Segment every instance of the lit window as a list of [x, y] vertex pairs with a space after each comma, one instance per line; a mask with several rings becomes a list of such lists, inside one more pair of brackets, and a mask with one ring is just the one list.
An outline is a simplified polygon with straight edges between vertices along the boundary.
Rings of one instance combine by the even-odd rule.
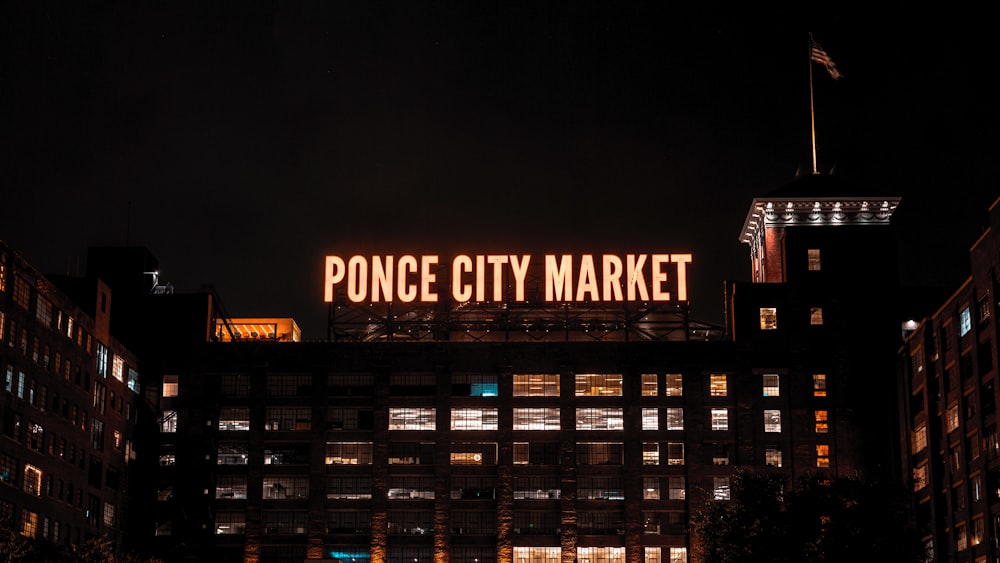
[[972, 533], [970, 539], [971, 546], [975, 546], [981, 544], [984, 538], [985, 530], [984, 519], [982, 515], [978, 515], [972, 518]]
[[764, 411], [764, 432], [777, 433], [781, 432], [781, 411], [777, 409], [769, 409]]
[[558, 397], [560, 392], [559, 381], [559, 374], [513, 374], [513, 396], [518, 397], [549, 396]]
[[808, 261], [808, 271], [821, 271], [821, 260], [820, 249], [807, 249]]
[[763, 397], [775, 397], [780, 396], [779, 378], [779, 374], [763, 374]]
[[775, 467], [782, 467], [782, 453], [779, 447], [767, 447], [765, 450], [765, 465]]
[[140, 385], [139, 384], [139, 375], [137, 371], [130, 367], [127, 369], [128, 375], [128, 380], [127, 384], [129, 389], [134, 392], [138, 393]]
[[[644, 407], [642, 410], [642, 430], [658, 430], [659, 426], [659, 413], [658, 409], [654, 407], [650, 408]], [[669, 428], [669, 416], [668, 418], [668, 430]]]
[[715, 397], [724, 397], [728, 395], [727, 384], [727, 376], [724, 374], [714, 374], [710, 376], [710, 396]]
[[643, 442], [642, 447], [643, 465], [659, 465], [659, 443], [655, 442]]
[[498, 430], [498, 408], [459, 408], [451, 410], [451, 430]]
[[575, 377], [575, 396], [622, 396], [622, 378], [621, 374], [577, 374]]
[[665, 409], [667, 417], [667, 430], [684, 430], [684, 409], [681, 407], [670, 407]]
[[813, 395], [817, 397], [825, 397], [827, 394], [827, 382], [825, 374], [813, 374]]
[[326, 442], [325, 465], [370, 465], [372, 462], [373, 448], [372, 442]]
[[991, 302], [989, 292], [985, 292], [987, 293], [979, 298], [979, 321], [981, 322], [986, 321], [990, 317], [992, 312], [991, 307]]
[[972, 324], [971, 321], [971, 315], [969, 307], [962, 308], [960, 315], [960, 336], [965, 336], [971, 329]]
[[163, 375], [162, 397], [174, 397], [178, 396], [179, 387], [178, 382], [178, 375]]
[[30, 464], [25, 464], [24, 469], [24, 477], [23, 488], [26, 493], [36, 496], [40, 496], [41, 492], [42, 478], [43, 474], [40, 469]]
[[728, 477], [713, 477], [713, 496], [714, 500], [730, 500], [730, 481]]
[[815, 326], [819, 325], [823, 325], [823, 312], [822, 308], [818, 307], [811, 307], [810, 310], [810, 324]]
[[957, 403], [950, 406], [947, 411], [947, 424], [948, 432], [956, 430], [959, 426], [959, 407]]
[[829, 445], [819, 444], [821, 445], [816, 445], [816, 451], [817, 457], [816, 466], [822, 468], [829, 467]]
[[112, 376], [119, 381], [123, 381], [124, 373], [124, 360], [120, 355], [114, 354], [112, 360]]
[[558, 407], [547, 407], [545, 408], [513, 408], [513, 430], [560, 430], [560, 412]]
[[389, 408], [389, 430], [435, 430], [436, 410], [432, 407], [416, 407], [412, 408]]
[[687, 551], [687, 547], [669, 547], [669, 559], [668, 563], [688, 563]]
[[246, 431], [250, 429], [249, 407], [225, 407], [220, 410], [218, 428], [222, 431]]
[[763, 307], [759, 309], [760, 321], [760, 330], [773, 330], [777, 329], [776, 308], [770, 307]]
[[683, 396], [683, 379], [682, 374], [666, 374], [665, 378], [666, 383], [665, 396]]
[[576, 409], [576, 430], [624, 430], [623, 408], [619, 407], [606, 407], [604, 408], [580, 408]]
[[912, 472], [913, 476], [913, 490], [918, 491], [927, 486], [928, 482], [928, 468], [926, 463], [914, 468]]
[[498, 395], [498, 384], [494, 375], [464, 374], [457, 374], [452, 378], [453, 385], [452, 396], [495, 397]]
[[711, 416], [711, 426], [713, 431], [723, 431], [728, 430], [728, 408], [712, 408], [710, 412]]
[[215, 520], [215, 533], [220, 535], [241, 534], [245, 532], [245, 511], [225, 511], [221, 510], [217, 512]]
[[168, 411], [164, 411], [161, 419], [160, 420], [160, 431], [171, 433], [177, 431], [177, 412], [172, 410]]
[[114, 504], [107, 502], [104, 503], [103, 518], [103, 522], [106, 527], [112, 528], [117, 525], [116, 516], [116, 508]]
[[968, 542], [966, 526], [964, 523], [957, 525], [955, 533], [956, 535], [956, 547], [957, 551], [962, 551], [966, 550], [968, 546]]
[[642, 396], [657, 396], [657, 374], [642, 374], [641, 378], [642, 384]]
[[660, 482], [658, 477], [643, 477], [643, 500], [658, 500], [660, 497]]
[[101, 376], [105, 378], [108, 376], [109, 363], [109, 352], [108, 348], [98, 341], [97, 345], [96, 362], [97, 373]]
[[814, 414], [815, 418], [815, 429], [816, 433], [828, 433], [828, 410], [816, 410]]
[[481, 465], [483, 464], [495, 465], [497, 461], [497, 442], [469, 442], [467, 443], [455, 443], [451, 444], [450, 463], [454, 464]]
[[30, 538], [36, 538], [38, 527], [38, 514], [29, 510], [25, 509], [22, 512], [22, 523], [20, 533], [24, 536]]

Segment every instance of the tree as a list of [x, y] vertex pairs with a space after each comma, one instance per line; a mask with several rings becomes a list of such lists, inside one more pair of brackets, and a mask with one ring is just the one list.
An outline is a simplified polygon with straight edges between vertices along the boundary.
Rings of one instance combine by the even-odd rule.
[[704, 563], [802, 562], [807, 563], [853, 563], [861, 559], [890, 560], [900, 563], [921, 563], [927, 560], [923, 545], [905, 500], [907, 490], [900, 484], [875, 480], [869, 481], [858, 476], [829, 479], [818, 473], [803, 476], [791, 490], [785, 491], [786, 478], [772, 473], [762, 474], [739, 468], [732, 478], [731, 500], [708, 500], [692, 517], [695, 556]]

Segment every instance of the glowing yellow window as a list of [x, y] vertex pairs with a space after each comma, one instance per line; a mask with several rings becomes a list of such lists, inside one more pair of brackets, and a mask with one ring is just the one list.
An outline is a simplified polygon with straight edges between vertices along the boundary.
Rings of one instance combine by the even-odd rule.
[[815, 429], [816, 433], [828, 433], [828, 410], [815, 410]]

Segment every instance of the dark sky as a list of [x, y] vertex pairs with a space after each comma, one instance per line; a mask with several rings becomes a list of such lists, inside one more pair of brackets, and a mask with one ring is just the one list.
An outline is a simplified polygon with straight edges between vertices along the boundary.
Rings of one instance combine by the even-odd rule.
[[[811, 170], [808, 26], [780, 25], [777, 13], [766, 26], [753, 26], [736, 15], [684, 17], [664, 3], [427, 2], [14, 2], [0, 8], [0, 238], [46, 273], [81, 273], [88, 245], [146, 245], [160, 261], [161, 279], [184, 291], [212, 284], [233, 316], [293, 316], [311, 339], [326, 335], [321, 270], [324, 255], [483, 252], [693, 252], [688, 291], [696, 319], [722, 323], [724, 280], [749, 280], [748, 248], [737, 240], [751, 201]], [[846, 77], [834, 82], [819, 65], [812, 65], [819, 165], [872, 194], [902, 196], [897, 219], [905, 284], [958, 286], [968, 275], [968, 248], [986, 225], [986, 210], [997, 196], [998, 114], [992, 36], [947, 23], [940, 14], [910, 15], [908, 25], [833, 12], [812, 22], [812, 30]]]

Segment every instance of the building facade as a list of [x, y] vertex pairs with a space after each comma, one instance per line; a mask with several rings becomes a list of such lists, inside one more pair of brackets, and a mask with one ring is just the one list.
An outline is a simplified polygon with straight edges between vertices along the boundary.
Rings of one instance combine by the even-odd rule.
[[588, 304], [525, 312], [501, 301], [453, 310], [436, 307], [403, 313], [383, 303], [383, 316], [335, 304], [329, 341], [288, 343], [236, 339], [204, 345], [192, 358], [163, 366], [158, 543], [184, 546], [175, 556], [239, 561], [446, 562], [679, 563], [693, 560], [692, 513], [706, 499], [728, 499], [730, 480], [738, 467], [796, 477], [815, 472], [834, 476], [899, 471], [892, 457], [898, 452], [893, 374], [900, 333], [891, 313], [858, 326], [855, 306], [867, 300], [891, 300], [896, 283], [893, 236], [888, 226], [898, 198], [854, 197], [834, 178], [806, 177], [753, 203], [742, 234], [751, 251], [753, 282], [727, 284], [728, 321], [722, 338], [708, 337], [709, 327], [687, 322], [682, 308], [613, 316]]
[[39, 551], [54, 558], [90, 537], [104, 536], [118, 548], [128, 541], [130, 506], [127, 494], [134, 451], [134, 424], [144, 398], [140, 395], [137, 358], [108, 332], [113, 293], [100, 280], [70, 280], [44, 276], [0, 241], [0, 375], [3, 379], [0, 402], [3, 415], [0, 442], [0, 516], [3, 526], [34, 541]]
[[982, 563], [998, 561], [1000, 540], [1000, 442], [998, 438], [996, 406], [998, 399], [997, 301], [1000, 259], [1000, 207], [995, 202], [990, 210], [990, 228], [970, 247], [971, 276], [931, 315], [907, 328], [909, 334], [899, 352], [899, 403], [903, 469], [911, 481], [918, 520], [925, 526], [925, 541], [935, 561]]

